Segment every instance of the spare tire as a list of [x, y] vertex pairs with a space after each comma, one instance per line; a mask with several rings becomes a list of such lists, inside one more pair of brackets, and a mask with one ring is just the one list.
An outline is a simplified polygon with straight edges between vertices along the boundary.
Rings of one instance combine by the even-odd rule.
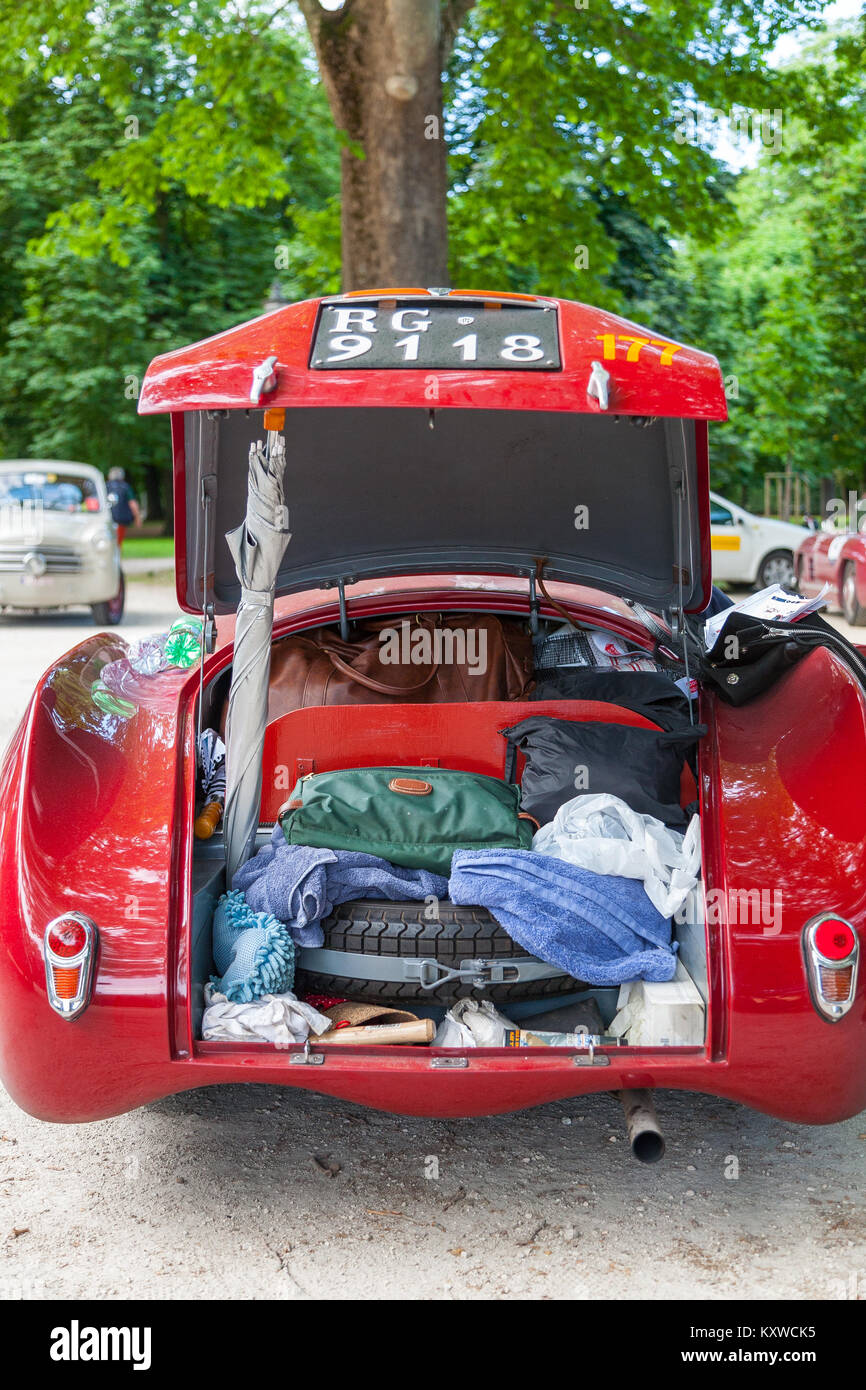
[[[423, 902], [354, 901], [341, 905], [322, 924], [325, 936], [323, 950], [378, 958], [432, 960], [445, 969], [458, 969], [469, 960], [481, 959], [503, 964], [532, 961], [537, 959], [514, 942], [486, 909], [439, 902], [435, 918], [424, 915], [430, 910]], [[480, 987], [467, 980], [449, 979], [427, 990], [419, 981], [366, 979], [352, 975], [347, 966], [346, 973], [325, 973], [304, 963], [316, 960], [310, 949], [299, 949], [294, 992], [301, 997], [311, 993], [393, 1004], [421, 1003], [449, 1005], [464, 997], [486, 998], [496, 1003], [526, 999], [553, 999], [589, 987], [562, 972], [543, 978], [493, 983]]]

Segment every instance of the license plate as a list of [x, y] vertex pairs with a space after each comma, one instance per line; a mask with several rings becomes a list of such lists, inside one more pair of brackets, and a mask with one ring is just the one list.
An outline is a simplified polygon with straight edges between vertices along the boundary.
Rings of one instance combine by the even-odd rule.
[[485, 302], [439, 302], [426, 300], [413, 303], [386, 301], [375, 303], [335, 303], [322, 305], [313, 344], [311, 367], [319, 370], [412, 368], [416, 369], [555, 370], [561, 368], [556, 308], [493, 302], [493, 307], [486, 307]]

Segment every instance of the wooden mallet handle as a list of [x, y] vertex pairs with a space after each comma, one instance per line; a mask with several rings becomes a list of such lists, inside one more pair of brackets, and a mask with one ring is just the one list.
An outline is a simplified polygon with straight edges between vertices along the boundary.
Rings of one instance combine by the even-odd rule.
[[433, 1019], [420, 1019], [413, 1022], [404, 1022], [392, 1024], [351, 1027], [331, 1030], [310, 1040], [312, 1046], [321, 1043], [347, 1045], [373, 1045], [397, 1043], [431, 1043], [435, 1033]]

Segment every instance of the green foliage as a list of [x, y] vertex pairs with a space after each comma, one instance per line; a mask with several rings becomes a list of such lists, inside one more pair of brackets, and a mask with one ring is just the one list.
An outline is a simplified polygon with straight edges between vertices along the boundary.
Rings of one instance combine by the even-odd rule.
[[766, 152], [756, 168], [741, 176], [733, 200], [737, 219], [711, 247], [699, 246], [694, 237], [681, 247], [673, 268], [673, 303], [679, 298], [678, 333], [717, 353], [726, 373], [735, 376], [738, 394], [730, 400], [731, 422], [714, 433], [714, 478], [740, 496], [749, 488], [754, 502], [761, 474], [790, 468], [814, 479], [833, 476], [838, 490], [861, 486], [866, 479], [866, 284], [866, 89], [861, 68], [863, 48], [843, 30], [840, 41], [817, 44], [797, 72], [804, 90], [811, 88], [814, 99], [808, 123], [801, 116], [786, 122], [782, 149], [776, 157]]
[[800, 94], [798, 75], [768, 69], [765, 55], [783, 31], [819, 20], [824, 0], [748, 4], [740, 0], [689, 0], [676, 4], [589, 1], [584, 9], [567, 0], [478, 0], [450, 64], [449, 143], [452, 155], [452, 251], [456, 283], [482, 282], [560, 294], [620, 308], [629, 303], [629, 269], [620, 258], [653, 254], [652, 243], [661, 233], [702, 235], [726, 217], [731, 176], [712, 149], [715, 132], [707, 113], [774, 110]]
[[123, 551], [125, 559], [171, 559], [174, 554], [174, 542], [171, 537], [151, 536], [140, 536], [133, 530], [126, 535], [124, 540]]
[[[858, 471], [863, 433], [864, 201], [863, 46], [844, 34], [834, 56], [819, 44], [808, 63], [768, 69], [766, 57], [781, 34], [818, 23], [826, 0], [592, 0], [476, 0], [453, 51], [446, 80], [452, 282], [562, 294], [599, 302], [716, 351], [741, 390], [715, 451], [720, 477], [744, 488], [767, 466]], [[135, 416], [135, 389], [151, 356], [258, 313], [275, 277], [289, 299], [340, 288], [339, 159], [345, 136], [334, 129], [297, 6], [289, 0], [32, 0], [26, 5], [0, 0], [0, 453], [65, 456], [128, 465], [140, 487], [168, 464], [166, 422]], [[692, 136], [686, 117], [735, 110], [798, 110], [783, 152], [736, 181], [716, 153], [711, 125]]]
[[62, 19], [47, 2], [0, 13], [0, 455], [65, 457], [128, 466], [139, 488], [147, 482], [152, 505], [160, 500], [153, 470], [162, 471], [162, 502], [169, 504], [167, 422], [136, 416], [137, 389], [149, 360], [157, 353], [212, 334], [259, 312], [275, 277], [286, 294], [301, 296], [317, 286], [304, 258], [292, 256], [297, 213], [326, 209], [338, 188], [338, 148], [302, 32], [263, 23], [257, 32], [251, 7], [242, 26], [217, 4], [179, 6], [147, 0], [65, 7]]

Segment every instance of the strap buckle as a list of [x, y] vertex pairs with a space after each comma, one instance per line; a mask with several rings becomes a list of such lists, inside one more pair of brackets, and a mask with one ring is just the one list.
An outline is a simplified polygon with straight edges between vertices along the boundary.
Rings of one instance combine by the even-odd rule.
[[517, 965], [493, 961], [480, 958], [467, 960], [463, 965], [457, 968], [450, 968], [433, 959], [428, 958], [418, 962], [418, 981], [422, 989], [431, 990], [444, 983], [454, 980], [460, 980], [481, 987], [492, 984], [511, 983], [520, 979], [520, 972]]

